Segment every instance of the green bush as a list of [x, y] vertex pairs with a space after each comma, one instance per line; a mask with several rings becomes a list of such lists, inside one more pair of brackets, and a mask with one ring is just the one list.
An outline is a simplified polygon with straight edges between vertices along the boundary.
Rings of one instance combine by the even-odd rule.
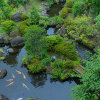
[[26, 33], [25, 29], [29, 27], [28, 26], [26, 22], [24, 21], [19, 24], [19, 28], [17, 29], [19, 29], [19, 33], [23, 35], [24, 34]]
[[53, 47], [57, 44], [63, 40], [63, 38], [59, 35], [54, 35], [52, 36], [47, 36], [46, 38], [46, 42], [48, 50], [53, 50]]
[[9, 35], [12, 30], [15, 26], [16, 25], [15, 22], [10, 20], [7, 20], [1, 23], [1, 25], [2, 29]]
[[77, 60], [77, 54], [75, 48], [73, 44], [69, 42], [64, 42], [66, 41], [62, 42], [56, 45], [55, 46], [54, 48], [55, 52], [62, 54], [68, 58], [69, 59], [73, 60]]
[[72, 9], [72, 13], [76, 16], [84, 13], [87, 7], [86, 6], [85, 2], [82, 0], [77, 0], [74, 4]]

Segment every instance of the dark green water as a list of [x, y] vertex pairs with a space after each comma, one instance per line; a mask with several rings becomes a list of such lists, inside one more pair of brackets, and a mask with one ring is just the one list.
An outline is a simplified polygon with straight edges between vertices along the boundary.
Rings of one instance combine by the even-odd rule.
[[52, 17], [56, 15], [59, 15], [59, 12], [63, 7], [65, 3], [63, 3], [55, 4], [57, 3], [53, 4], [50, 8], [50, 10], [46, 13], [51, 17]]

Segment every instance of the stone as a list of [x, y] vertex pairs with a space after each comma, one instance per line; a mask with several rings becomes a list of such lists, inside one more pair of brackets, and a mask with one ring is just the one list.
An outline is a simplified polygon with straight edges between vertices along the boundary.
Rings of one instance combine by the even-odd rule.
[[56, 57], [54, 55], [52, 58], [51, 56], [51, 60], [53, 63], [56, 59]]
[[0, 44], [3, 44], [4, 42], [4, 41], [3, 37], [0, 37]]
[[65, 27], [60, 27], [62, 28], [58, 29], [59, 30], [55, 33], [61, 35], [62, 36], [66, 34], [66, 32]]
[[14, 53], [14, 50], [12, 48], [8, 48], [7, 51], [9, 53]]
[[41, 16], [48, 17], [50, 15], [43, 13], [42, 12]]
[[11, 38], [8, 37], [4, 38], [4, 44], [7, 45], [5, 44], [10, 44], [10, 39]]
[[1, 94], [0, 95], [0, 100], [9, 100], [7, 97]]
[[12, 19], [17, 22], [22, 20], [21, 17], [21, 13], [18, 12], [12, 16]]
[[25, 42], [22, 37], [16, 37], [18, 38], [13, 38], [11, 41], [11, 46], [14, 47], [19, 47], [24, 46]]
[[7, 70], [5, 69], [4, 69], [0, 71], [0, 79], [4, 78], [7, 74]]

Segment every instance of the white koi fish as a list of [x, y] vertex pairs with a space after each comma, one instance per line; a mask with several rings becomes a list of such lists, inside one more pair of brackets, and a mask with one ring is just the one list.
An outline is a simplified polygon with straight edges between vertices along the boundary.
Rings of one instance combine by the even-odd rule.
[[14, 80], [12, 79], [7, 79], [9, 80], [5, 80], [10, 82]]
[[22, 82], [22, 86], [25, 88], [29, 90], [29, 88], [23, 83]]

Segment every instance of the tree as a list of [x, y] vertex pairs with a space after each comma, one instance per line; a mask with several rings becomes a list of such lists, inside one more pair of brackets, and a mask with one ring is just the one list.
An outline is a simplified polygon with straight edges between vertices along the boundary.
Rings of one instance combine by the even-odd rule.
[[36, 25], [33, 25], [28, 28], [27, 29], [26, 31], [28, 32], [25, 34], [25, 49], [27, 50], [27, 54], [32, 56], [36, 56], [41, 57], [45, 55], [46, 51], [46, 42], [44, 38], [44, 34], [46, 33], [45, 29], [40, 27]]
[[81, 81], [82, 83], [81, 85], [77, 85], [73, 90], [73, 100], [99, 100], [100, 94], [100, 50], [99, 48], [98, 55], [94, 55], [90, 60], [91, 61], [87, 61], [86, 64], [85, 72], [82, 74], [81, 79], [82, 77]]

